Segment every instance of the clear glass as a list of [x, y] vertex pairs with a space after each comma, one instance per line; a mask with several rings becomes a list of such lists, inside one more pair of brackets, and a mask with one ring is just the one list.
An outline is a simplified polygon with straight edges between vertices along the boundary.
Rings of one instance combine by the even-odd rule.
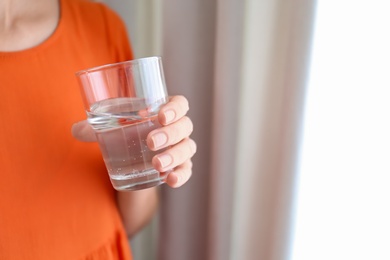
[[166, 175], [154, 169], [151, 162], [153, 157], [157, 152], [152, 151], [147, 147], [146, 138], [150, 131], [160, 126], [157, 117], [160, 107], [167, 102], [168, 98], [162, 64], [160, 57], [148, 57], [119, 63], [106, 65], [85, 70], [75, 73], [82, 89], [82, 94], [89, 123], [95, 132], [112, 185], [117, 190], [137, 190], [152, 187], [164, 183]]

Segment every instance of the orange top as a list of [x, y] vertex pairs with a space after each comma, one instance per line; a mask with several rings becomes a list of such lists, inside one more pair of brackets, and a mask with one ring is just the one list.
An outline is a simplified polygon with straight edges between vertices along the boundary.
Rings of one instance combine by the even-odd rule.
[[131, 259], [130, 249], [116, 204], [115, 192], [111, 185], [97, 144], [80, 142], [71, 137], [71, 126], [75, 122], [86, 118], [79, 87], [74, 72], [95, 66], [131, 59], [132, 55], [123, 23], [115, 13], [102, 4], [79, 0], [61, 0], [61, 18], [56, 30], [47, 40], [38, 46], [23, 51], [11, 52], [0, 52], [0, 139], [0, 260], [37, 259], [41, 260], [82, 259]]

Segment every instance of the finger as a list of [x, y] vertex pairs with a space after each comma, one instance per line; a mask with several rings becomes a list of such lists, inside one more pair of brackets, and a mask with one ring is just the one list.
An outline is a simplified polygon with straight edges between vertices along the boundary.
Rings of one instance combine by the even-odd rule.
[[181, 186], [187, 182], [190, 178], [192, 175], [192, 162], [190, 159], [185, 162], [179, 166], [174, 169], [174, 171], [170, 172], [165, 181], [169, 186], [173, 188], [177, 188]]
[[74, 124], [73, 125], [71, 130], [72, 134], [77, 140], [85, 142], [95, 142], [96, 140], [96, 136], [92, 128], [85, 119], [84, 121], [81, 121]]
[[194, 141], [190, 138], [186, 138], [176, 145], [153, 157], [152, 162], [154, 168], [160, 172], [165, 172], [168, 170], [173, 169], [179, 165], [182, 164], [193, 156], [196, 152], [196, 145]]
[[175, 122], [181, 118], [186, 114], [189, 109], [189, 105], [188, 101], [184, 96], [178, 95], [179, 96], [174, 96], [170, 98], [170, 101], [161, 108], [158, 115], [159, 121], [162, 125], [166, 125]]
[[158, 150], [165, 147], [179, 143], [182, 139], [189, 137], [193, 131], [193, 124], [191, 120], [186, 115], [178, 121], [174, 123], [164, 127], [156, 129], [150, 132], [147, 137], [147, 144], [150, 149], [154, 151]]

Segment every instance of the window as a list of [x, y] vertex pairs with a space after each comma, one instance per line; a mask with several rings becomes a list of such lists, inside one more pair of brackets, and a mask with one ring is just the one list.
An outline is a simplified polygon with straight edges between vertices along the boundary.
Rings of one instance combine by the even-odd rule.
[[331, 260], [390, 259], [390, 2], [377, 0], [318, 0], [311, 67], [305, 107], [303, 141], [301, 148], [295, 223], [292, 244], [291, 260]]

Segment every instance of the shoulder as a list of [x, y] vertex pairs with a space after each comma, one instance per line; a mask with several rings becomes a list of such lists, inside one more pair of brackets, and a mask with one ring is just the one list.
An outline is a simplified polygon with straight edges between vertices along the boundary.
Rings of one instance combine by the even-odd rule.
[[83, 38], [88, 40], [91, 45], [99, 45], [100, 48], [106, 48], [110, 49], [119, 61], [133, 58], [132, 56], [126, 27], [120, 16], [108, 6], [103, 3], [84, 0], [61, 0], [66, 2], [64, 5], [64, 12], [68, 11], [77, 34], [79, 35], [79, 39]]
[[96, 28], [97, 26], [102, 32], [102, 29], [114, 29], [116, 28], [111, 26], [119, 26], [120, 29], [125, 27], [123, 22], [119, 15], [108, 6], [104, 3], [96, 2], [85, 0], [61, 0], [64, 2], [63, 7], [65, 9], [64, 12], [69, 12], [73, 20], [79, 24], [77, 25], [89, 25]]

